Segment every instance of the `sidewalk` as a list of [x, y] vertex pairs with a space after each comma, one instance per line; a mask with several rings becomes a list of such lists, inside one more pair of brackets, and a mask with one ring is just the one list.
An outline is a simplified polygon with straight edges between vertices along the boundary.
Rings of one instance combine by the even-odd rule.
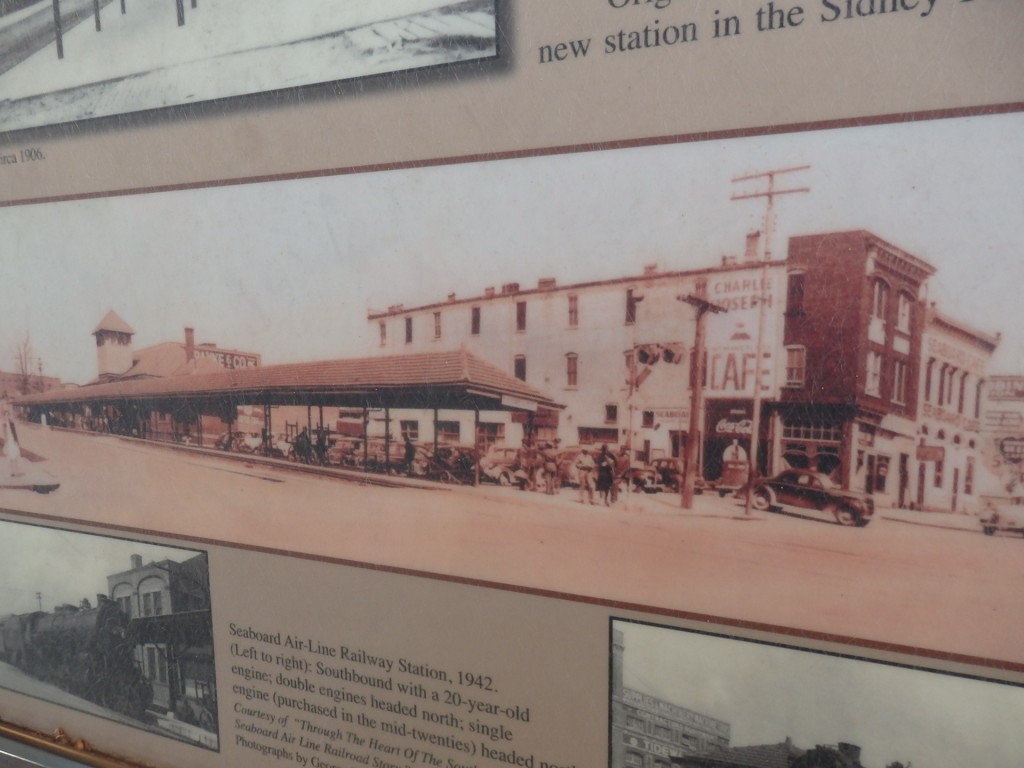
[[979, 516], [968, 513], [962, 513], [912, 510], [884, 507], [876, 509], [876, 517], [908, 524], [928, 527], [967, 531], [979, 534], [982, 530]]

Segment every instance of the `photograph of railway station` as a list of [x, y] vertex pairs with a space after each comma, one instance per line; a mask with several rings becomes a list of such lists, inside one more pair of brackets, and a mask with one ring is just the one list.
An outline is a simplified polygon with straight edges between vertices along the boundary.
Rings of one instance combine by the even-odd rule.
[[[410, 569], [844, 634], [983, 658], [1021, 661], [1013, 585], [1021, 570], [1018, 523], [1024, 344], [1013, 309], [1018, 300], [1014, 192], [1024, 175], [1019, 116], [1006, 115], [446, 166], [20, 207], [0, 211], [25, 261], [0, 275], [0, 298], [10, 310], [9, 348], [33, 348], [22, 377], [12, 364], [7, 402], [21, 442], [61, 484], [46, 496], [0, 490], [3, 506], [86, 518]], [[940, 167], [929, 160], [937, 146], [950, 156]], [[832, 602], [839, 593], [851, 603], [838, 615]], [[43, 374], [69, 384], [43, 390]]]
[[272, 2], [177, 0], [155, 3], [120, 0], [4, 0], [0, 5], [0, 132], [82, 120], [451, 64], [497, 57], [496, 0], [361, 0], [343, 3], [305, 0], [301, 14]]
[[610, 768], [908, 768], [915, 764], [932, 768], [958, 768], [963, 765], [1006, 766], [1014, 763], [1023, 744], [1013, 724], [1024, 712], [1024, 691], [1022, 687], [742, 639], [621, 620], [611, 621]]
[[[208, 567], [205, 553], [0, 520], [0, 541], [4, 578], [0, 598], [0, 687], [215, 750], [219, 742]], [[44, 562], [39, 553], [52, 555]]]

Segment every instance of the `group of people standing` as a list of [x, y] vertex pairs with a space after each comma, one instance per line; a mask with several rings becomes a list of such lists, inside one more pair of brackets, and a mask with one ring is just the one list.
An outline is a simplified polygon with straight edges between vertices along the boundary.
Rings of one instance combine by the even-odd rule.
[[580, 503], [588, 501], [591, 505], [595, 504], [595, 490], [606, 507], [616, 503], [620, 492], [620, 483], [629, 481], [630, 461], [627, 446], [622, 446], [617, 454], [613, 454], [605, 443], [593, 456], [589, 447], [583, 447], [576, 459], [575, 464], [577, 475]]

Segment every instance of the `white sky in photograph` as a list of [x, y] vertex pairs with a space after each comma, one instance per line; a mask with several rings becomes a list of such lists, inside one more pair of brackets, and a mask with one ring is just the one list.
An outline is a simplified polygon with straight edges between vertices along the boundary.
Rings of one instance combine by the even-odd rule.
[[778, 197], [773, 255], [782, 258], [790, 235], [864, 228], [938, 267], [930, 292], [943, 311], [985, 332], [1005, 334], [990, 373], [1024, 373], [1024, 340], [1020, 306], [1024, 272], [1020, 251], [1024, 179], [1024, 115], [1012, 114], [508, 160], [0, 209], [3, 255], [0, 264], [0, 369], [15, 370], [15, 344], [28, 332], [44, 373], [82, 384], [97, 375], [93, 328], [112, 307], [136, 330], [135, 349], [166, 340], [183, 340], [185, 325], [196, 328], [196, 341], [261, 353], [265, 364], [360, 355], [377, 337], [366, 321], [367, 309], [440, 302], [452, 290], [465, 298], [512, 280], [531, 288], [540, 277], [556, 277], [560, 284], [639, 273], [649, 261], [670, 269], [715, 266], [723, 254], [742, 254], [745, 233], [760, 227], [764, 200], [730, 201], [732, 194], [760, 191], [764, 183], [730, 181], [738, 175], [808, 164], [812, 169], [779, 177], [779, 188], [809, 187], [811, 192]]
[[141, 554], [144, 563], [167, 559], [182, 562], [196, 555], [196, 551], [160, 546], [139, 542], [10, 522], [0, 521], [0, 616], [39, 610], [36, 592], [41, 593], [42, 609], [51, 612], [55, 606], [66, 603], [77, 605], [86, 597], [94, 607], [97, 594], [108, 594], [107, 576], [131, 569], [131, 554]]
[[881, 768], [895, 760], [927, 768], [1003, 768], [1019, 764], [1024, 750], [1024, 688], [735, 640], [618, 621], [613, 625], [624, 632], [624, 686], [731, 723], [731, 747], [781, 743], [790, 736], [797, 747], [808, 749], [820, 744], [853, 743], [862, 747], [861, 762], [869, 768]]

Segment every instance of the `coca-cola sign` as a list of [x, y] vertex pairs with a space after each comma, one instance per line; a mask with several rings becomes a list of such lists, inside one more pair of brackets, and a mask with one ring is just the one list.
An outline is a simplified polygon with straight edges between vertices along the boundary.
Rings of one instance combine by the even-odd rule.
[[752, 419], [747, 418], [734, 420], [727, 417], [722, 417], [717, 423], [715, 429], [716, 435], [723, 436], [751, 436], [753, 429]]

